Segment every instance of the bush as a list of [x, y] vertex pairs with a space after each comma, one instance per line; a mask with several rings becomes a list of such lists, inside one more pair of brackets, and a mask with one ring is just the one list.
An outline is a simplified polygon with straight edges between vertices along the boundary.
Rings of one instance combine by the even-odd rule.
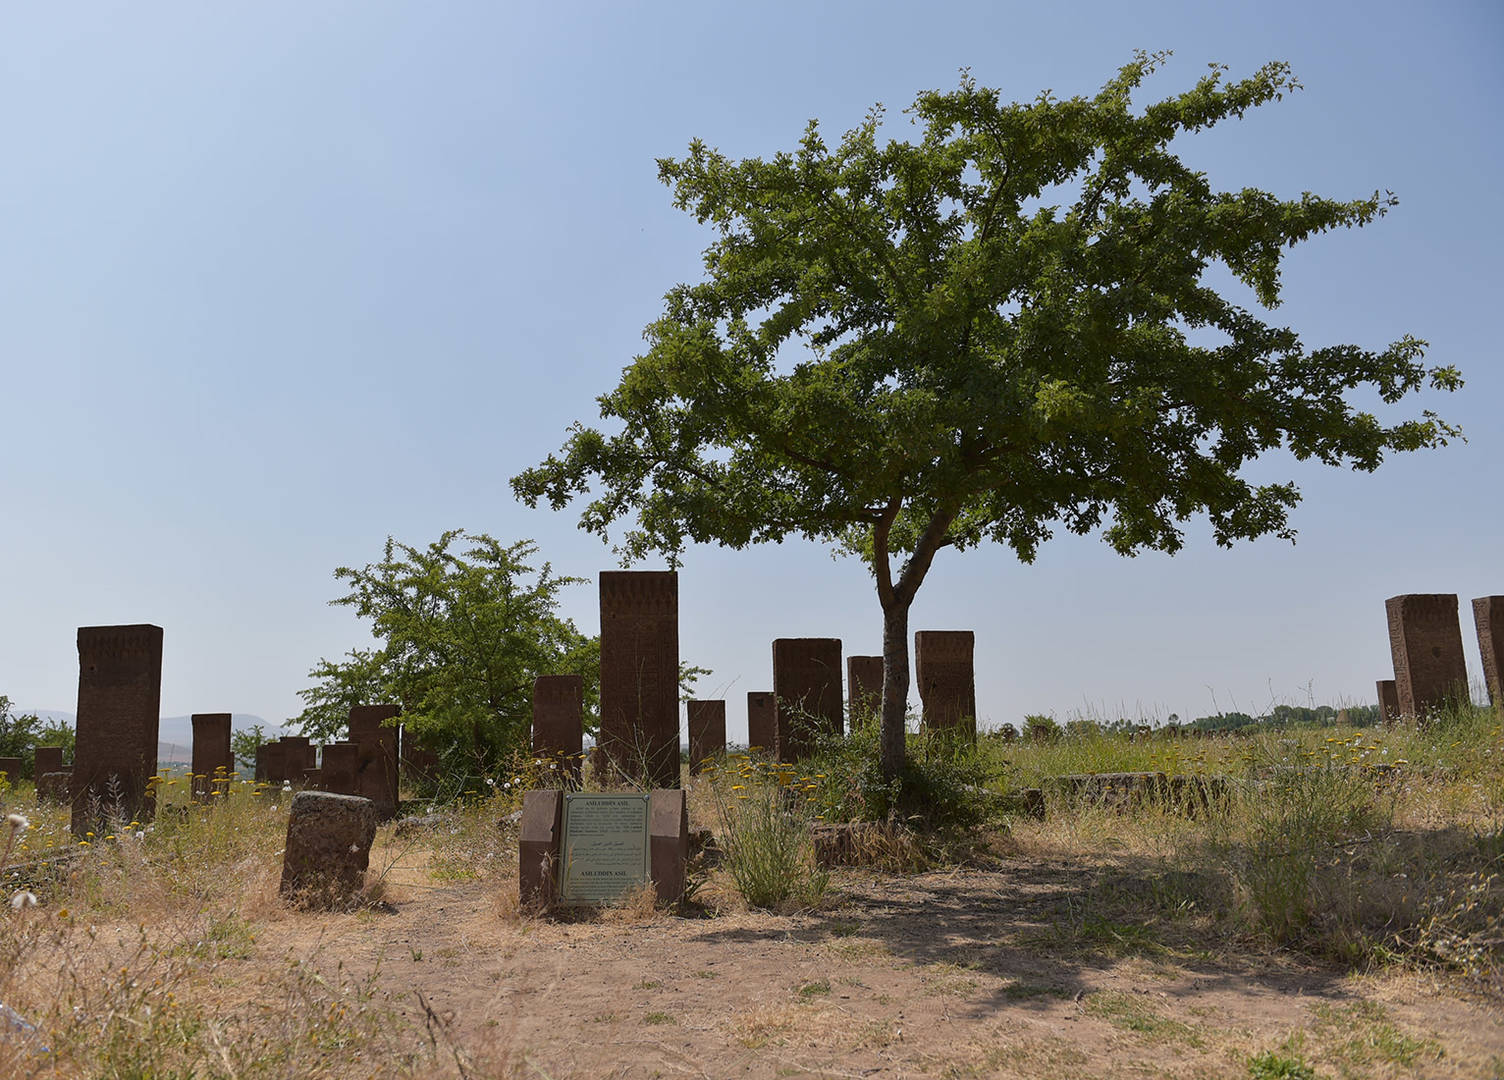
[[795, 785], [794, 767], [755, 763], [742, 756], [737, 767], [721, 773], [712, 781], [719, 827], [718, 831], [726, 867], [743, 899], [752, 907], [776, 908], [792, 901], [802, 907], [816, 906], [828, 887], [829, 875], [815, 868], [811, 826], [814, 818], [808, 802], [800, 797]]

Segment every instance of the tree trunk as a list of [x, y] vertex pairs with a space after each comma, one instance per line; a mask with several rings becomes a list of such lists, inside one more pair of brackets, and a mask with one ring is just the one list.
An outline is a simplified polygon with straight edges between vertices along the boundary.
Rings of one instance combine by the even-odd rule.
[[910, 681], [908, 637], [909, 600], [895, 597], [884, 608], [883, 655], [884, 669], [880, 730], [880, 761], [882, 774], [885, 780], [891, 781], [900, 775], [904, 767], [906, 747], [905, 742], [907, 704]]

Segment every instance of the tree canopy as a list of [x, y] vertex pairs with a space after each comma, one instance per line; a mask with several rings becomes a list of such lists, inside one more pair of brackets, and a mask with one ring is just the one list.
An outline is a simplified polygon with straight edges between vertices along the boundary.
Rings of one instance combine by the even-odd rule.
[[507, 546], [487, 535], [451, 530], [423, 549], [387, 539], [382, 560], [362, 568], [338, 567], [334, 577], [349, 584], [349, 592], [330, 603], [350, 607], [367, 620], [378, 647], [352, 650], [340, 661], [323, 660], [309, 673], [317, 684], [299, 693], [308, 706], [292, 722], [311, 738], [332, 739], [346, 730], [349, 709], [356, 704], [400, 703], [403, 724], [460, 769], [486, 772], [511, 752], [529, 748], [533, 680], [543, 674], [579, 674], [585, 678], [587, 716], [594, 712], [598, 686], [599, 640], [580, 633], [572, 621], [557, 616], [558, 592], [582, 579], [555, 576], [547, 562], [535, 569], [530, 563], [537, 546], [528, 539]]
[[[701, 282], [676, 286], [616, 389], [598, 399], [611, 433], [576, 423], [562, 451], [512, 479], [518, 497], [559, 507], [585, 496], [581, 526], [604, 536], [625, 518], [618, 549], [628, 562], [657, 550], [674, 559], [690, 541], [740, 546], [798, 535], [856, 552], [872, 570], [884, 618], [883, 768], [891, 776], [901, 768], [908, 683], [907, 612], [938, 550], [997, 541], [1028, 563], [1055, 528], [1101, 535], [1119, 553], [1180, 549], [1187, 520], [1204, 514], [1219, 545], [1269, 534], [1294, 539], [1289, 515], [1300, 499], [1294, 482], [1254, 484], [1239, 474], [1249, 461], [1282, 446], [1299, 459], [1372, 471], [1388, 454], [1442, 445], [1458, 431], [1429, 411], [1388, 421], [1354, 399], [1360, 389], [1388, 406], [1426, 387], [1451, 391], [1462, 384], [1456, 368], [1424, 365], [1423, 342], [1409, 336], [1377, 349], [1347, 343], [1308, 348], [1296, 333], [1250, 311], [1279, 306], [1281, 258], [1292, 245], [1324, 231], [1368, 225], [1397, 203], [1389, 192], [1348, 200], [1216, 189], [1172, 150], [1172, 143], [1299, 88], [1286, 63], [1271, 63], [1235, 82], [1216, 64], [1187, 91], [1137, 109], [1130, 98], [1168, 54], [1138, 54], [1094, 96], [1010, 103], [964, 74], [957, 90], [920, 93], [908, 111], [918, 140], [880, 139], [881, 107], [831, 147], [812, 120], [795, 150], [736, 162], [695, 139], [686, 157], [658, 162], [676, 204], [715, 230]], [[1244, 303], [1218, 290], [1210, 272], [1222, 267], [1248, 290]]]

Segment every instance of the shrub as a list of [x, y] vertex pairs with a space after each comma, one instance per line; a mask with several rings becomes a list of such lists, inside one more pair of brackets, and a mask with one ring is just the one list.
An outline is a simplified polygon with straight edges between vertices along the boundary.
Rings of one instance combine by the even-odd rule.
[[811, 827], [813, 815], [808, 802], [797, 795], [792, 767], [754, 763], [741, 756], [738, 767], [721, 774], [714, 789], [719, 834], [726, 867], [743, 899], [752, 907], [775, 908], [791, 901], [803, 907], [816, 906], [828, 888], [829, 875], [815, 868]]

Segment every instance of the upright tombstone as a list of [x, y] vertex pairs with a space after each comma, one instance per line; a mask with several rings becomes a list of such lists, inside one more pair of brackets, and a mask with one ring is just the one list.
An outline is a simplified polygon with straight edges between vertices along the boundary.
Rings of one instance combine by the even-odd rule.
[[860, 722], [869, 722], [880, 715], [884, 670], [882, 656], [854, 656], [847, 657], [848, 724], [853, 731]]
[[327, 909], [351, 905], [360, 899], [377, 825], [377, 810], [367, 798], [323, 792], [303, 791], [294, 796], [290, 807], [280, 891], [284, 899], [306, 907]]
[[687, 705], [690, 774], [698, 773], [708, 761], [726, 751], [726, 704], [724, 700], [690, 700]]
[[771, 691], [754, 691], [747, 694], [748, 746], [750, 750], [758, 750], [776, 759], [778, 752], [776, 730], [776, 699]]
[[1473, 599], [1472, 603], [1482, 662], [1484, 678], [1490, 701], [1497, 710], [1504, 713], [1504, 596], [1490, 596]]
[[1405, 594], [1385, 600], [1400, 716], [1424, 720], [1428, 712], [1467, 693], [1467, 678], [1458, 613], [1458, 597], [1454, 594]]
[[793, 762], [807, 755], [817, 735], [824, 733], [840, 735], [844, 730], [840, 639], [818, 638], [786, 638], [773, 641], [774, 694], [776, 699], [776, 736], [779, 761]]
[[676, 571], [602, 571], [599, 580], [601, 619], [600, 652], [600, 684], [601, 710], [600, 747], [613, 770], [650, 788], [672, 788], [680, 785], [680, 755], [678, 708], [679, 648], [678, 635], [678, 579]]
[[357, 745], [357, 793], [373, 802], [380, 820], [386, 820], [396, 815], [398, 798], [398, 728], [384, 722], [400, 715], [400, 706], [395, 704], [352, 706], [349, 715], [350, 741]]
[[80, 667], [72, 793], [72, 830], [79, 835], [92, 829], [102, 814], [119, 814], [127, 820], [147, 821], [154, 813], [154, 800], [148, 795], [148, 781], [156, 773], [163, 632], [157, 625], [79, 627], [76, 638]]
[[307, 736], [283, 736], [277, 741], [282, 745], [284, 779], [296, 783], [302, 783], [305, 771], [317, 767], [316, 750]]
[[1396, 722], [1400, 715], [1397, 690], [1395, 679], [1377, 680], [1376, 685], [1380, 723], [1386, 727]]
[[0, 774], [12, 786], [20, 781], [23, 763], [22, 758], [17, 756], [5, 756], [0, 758]]
[[970, 631], [916, 631], [915, 636], [915, 670], [922, 707], [922, 726], [927, 731], [957, 735], [974, 741], [976, 734], [976, 715], [974, 665], [974, 633]]
[[47, 746], [37, 746], [34, 751], [34, 775], [38, 780], [45, 775], [64, 771], [63, 757], [64, 751], [63, 747]]
[[358, 770], [358, 746], [353, 742], [338, 742], [324, 745], [322, 749], [321, 788], [330, 793], [353, 795], [359, 794]]
[[532, 700], [532, 750], [535, 756], [561, 767], [565, 774], [578, 783], [580, 775], [580, 763], [583, 752], [583, 677], [565, 674], [535, 677]]
[[210, 801], [216, 788], [214, 782], [217, 769], [222, 782], [217, 790], [226, 791], [223, 781], [234, 772], [234, 762], [231, 747], [231, 729], [232, 717], [230, 713], [209, 714], [192, 714], [191, 719], [193, 738], [192, 750], [191, 789], [194, 801]]

